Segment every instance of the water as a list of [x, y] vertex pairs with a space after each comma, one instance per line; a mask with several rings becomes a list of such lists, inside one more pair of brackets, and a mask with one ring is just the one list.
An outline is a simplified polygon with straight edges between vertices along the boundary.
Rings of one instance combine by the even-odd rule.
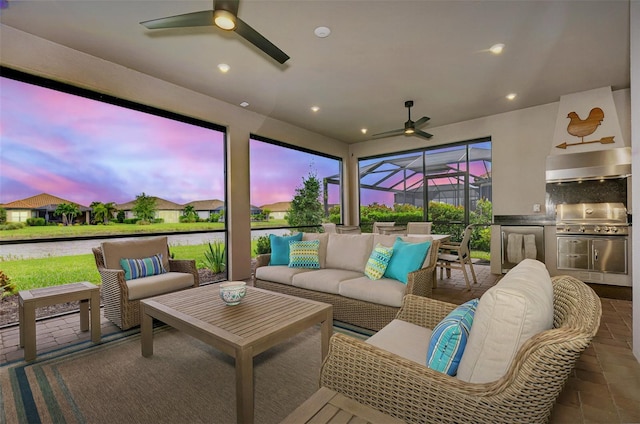
[[[35, 243], [0, 245], [0, 257], [9, 260], [37, 258], [59, 256], [90, 254], [92, 248], [99, 246], [101, 242], [109, 239], [97, 239], [94, 240], [58, 241]], [[224, 241], [224, 233], [201, 233], [197, 234], [186, 234], [168, 235], [169, 246], [184, 245], [195, 245], [204, 244], [218, 240]], [[290, 230], [282, 229], [274, 230], [253, 230], [251, 234], [252, 239], [256, 238], [263, 235], [272, 234], [282, 235], [290, 232]], [[111, 239], [115, 241], [138, 240], [141, 237], [133, 237], [129, 238], [123, 238]]]

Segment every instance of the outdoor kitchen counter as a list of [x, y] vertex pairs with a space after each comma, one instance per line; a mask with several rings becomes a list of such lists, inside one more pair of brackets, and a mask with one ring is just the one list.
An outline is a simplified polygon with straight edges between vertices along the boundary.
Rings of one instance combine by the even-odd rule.
[[554, 225], [556, 224], [555, 217], [541, 214], [536, 214], [534, 215], [495, 215], [492, 225], [540, 225], [538, 226]]

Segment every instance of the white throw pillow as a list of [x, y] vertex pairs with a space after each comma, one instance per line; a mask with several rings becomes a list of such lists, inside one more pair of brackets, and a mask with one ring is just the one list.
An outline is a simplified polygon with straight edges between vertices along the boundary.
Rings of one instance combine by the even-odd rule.
[[458, 369], [457, 378], [466, 382], [481, 383], [494, 381], [502, 377], [507, 371], [519, 348], [531, 337], [553, 327], [553, 288], [549, 274], [544, 264], [532, 259], [526, 259], [507, 273], [498, 284], [487, 291], [481, 298], [477, 308], [468, 341]]

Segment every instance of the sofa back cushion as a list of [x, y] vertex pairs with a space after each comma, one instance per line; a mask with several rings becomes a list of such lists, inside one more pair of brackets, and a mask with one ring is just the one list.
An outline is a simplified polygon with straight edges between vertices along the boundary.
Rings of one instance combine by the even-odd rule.
[[327, 246], [326, 267], [328, 268], [341, 269], [355, 271], [364, 273], [365, 267], [373, 248], [373, 234], [338, 234], [330, 233]]
[[148, 258], [157, 255], [162, 255], [162, 264], [165, 270], [169, 271], [169, 258], [168, 241], [166, 236], [142, 239], [123, 241], [106, 241], [101, 244], [106, 269], [123, 269], [120, 263], [120, 259], [139, 259]]
[[320, 268], [326, 268], [327, 246], [329, 235], [328, 233], [302, 233], [302, 240], [305, 241], [315, 240], [319, 240], [320, 242], [318, 253], [319, 260], [320, 264]]
[[532, 259], [526, 259], [507, 273], [498, 284], [485, 292], [478, 304], [468, 341], [458, 368], [457, 378], [466, 382], [479, 383], [492, 382], [502, 377], [508, 370], [519, 348], [531, 337], [553, 327], [554, 304], [553, 287], [549, 274], [544, 264]]

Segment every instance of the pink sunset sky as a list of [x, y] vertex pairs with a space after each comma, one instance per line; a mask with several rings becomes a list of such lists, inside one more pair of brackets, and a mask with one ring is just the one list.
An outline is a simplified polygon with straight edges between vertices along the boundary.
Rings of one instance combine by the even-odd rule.
[[[9, 203], [45, 192], [88, 207], [93, 201], [123, 203], [133, 200], [142, 192], [181, 204], [197, 200], [224, 199], [224, 134], [213, 130], [5, 78], [0, 76], [0, 203]], [[256, 206], [290, 200], [310, 172], [316, 174], [319, 179], [339, 173], [339, 161], [252, 140], [250, 148], [251, 160], [251, 203]], [[339, 189], [334, 187], [330, 189], [330, 203], [339, 203]]]

